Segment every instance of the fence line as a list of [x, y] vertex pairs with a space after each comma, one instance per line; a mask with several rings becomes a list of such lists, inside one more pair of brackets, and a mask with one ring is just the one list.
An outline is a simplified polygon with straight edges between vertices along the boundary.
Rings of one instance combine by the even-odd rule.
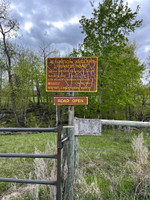
[[145, 127], [150, 128], [150, 122], [145, 122], [133, 121], [119, 120], [111, 120], [101, 119], [102, 126], [103, 125], [110, 125], [114, 126], [112, 125], [121, 126], [125, 126], [138, 127], [142, 127], [140, 128], [144, 127], [143, 128]]
[[81, 151], [96, 151], [101, 152], [99, 151], [104, 152], [104, 151], [113, 152], [118, 152], [123, 153], [124, 152], [133, 153], [130, 151], [120, 151], [108, 149], [109, 150], [103, 149], [104, 150], [98, 149], [78, 149]]

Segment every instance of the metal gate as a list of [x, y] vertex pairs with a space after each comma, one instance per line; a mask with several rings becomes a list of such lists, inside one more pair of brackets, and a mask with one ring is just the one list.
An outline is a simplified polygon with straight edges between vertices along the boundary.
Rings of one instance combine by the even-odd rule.
[[57, 154], [51, 154], [53, 155], [45, 154], [6, 154], [0, 153], [0, 157], [19, 158], [46, 158], [57, 159], [57, 180], [46, 181], [44, 180], [34, 180], [18, 179], [4, 178], [0, 178], [0, 182], [13, 182], [18, 183], [37, 184], [42, 184], [51, 185], [55, 185], [57, 189], [56, 196], [56, 200], [61, 200], [61, 150], [63, 146], [63, 142], [67, 140], [69, 138], [66, 138], [62, 140], [61, 137], [61, 127], [57, 127], [59, 128], [0, 128], [0, 132], [38, 132], [56, 132], [58, 133], [57, 138]]

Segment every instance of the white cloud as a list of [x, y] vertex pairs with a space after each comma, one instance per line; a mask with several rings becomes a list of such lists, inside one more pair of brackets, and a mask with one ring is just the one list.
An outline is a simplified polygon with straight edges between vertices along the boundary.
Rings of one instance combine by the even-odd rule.
[[150, 51], [150, 45], [146, 45], [148, 46], [145, 46], [145, 51], [148, 52]]
[[79, 22], [79, 18], [76, 16], [75, 16], [69, 20], [69, 23], [74, 24], [78, 24]]
[[56, 21], [58, 22], [52, 22], [52, 25], [57, 28], [61, 30], [63, 30], [66, 23], [61, 21]]
[[30, 32], [30, 31], [33, 25], [32, 26], [32, 22], [26, 22], [24, 26], [25, 32], [26, 30], [29, 34]]
[[[61, 30], [64, 30], [65, 26], [71, 25], [74, 24], [78, 24], [79, 22], [79, 18], [76, 16], [73, 17], [67, 21], [62, 21], [52, 22], [51, 24], [55, 27]], [[45, 23], [49, 25], [51, 23], [47, 22]]]
[[10, 5], [10, 9], [13, 9], [11, 10], [15, 9], [16, 9], [16, 8], [15, 4], [11, 3]]
[[46, 24], [49, 25], [51, 24], [55, 27], [61, 30], [64, 30], [65, 28], [65, 26], [76, 24], [79, 24], [79, 18], [76, 16], [73, 17], [67, 21], [61, 21], [53, 22], [51, 23], [47, 21]]
[[18, 12], [21, 17], [23, 17], [25, 15], [21, 12]]

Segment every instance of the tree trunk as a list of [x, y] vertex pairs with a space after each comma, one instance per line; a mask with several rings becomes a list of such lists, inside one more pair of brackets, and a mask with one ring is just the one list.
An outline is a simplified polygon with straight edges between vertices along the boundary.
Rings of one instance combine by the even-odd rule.
[[98, 114], [98, 118], [101, 119], [102, 119], [102, 112], [101, 107], [102, 101], [102, 97], [103, 93], [102, 95], [103, 83], [103, 79], [104, 71], [102, 63], [100, 63], [100, 67], [98, 69], [100, 70], [99, 74], [100, 72], [100, 78], [101, 76], [100, 81], [100, 89], [99, 87], [100, 93], [100, 97], [99, 101], [100, 105], [100, 110]]
[[15, 92], [14, 91], [12, 77], [9, 67], [8, 68], [8, 72], [9, 82], [11, 93], [12, 107], [16, 122], [17, 126], [20, 127], [20, 123], [19, 122], [17, 113], [16, 108], [15, 97], [16, 99], [15, 94]]
[[39, 84], [37, 82], [36, 86], [37, 90], [37, 100], [38, 100], [37, 104], [40, 105], [40, 101], [41, 97]]
[[2, 113], [2, 66], [0, 66], [1, 67], [0, 70], [0, 113]]

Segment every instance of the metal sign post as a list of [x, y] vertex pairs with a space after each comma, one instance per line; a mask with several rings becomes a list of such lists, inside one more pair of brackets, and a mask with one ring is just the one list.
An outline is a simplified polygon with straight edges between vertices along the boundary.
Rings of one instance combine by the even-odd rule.
[[[74, 105], [69, 105], [68, 107], [69, 117], [68, 121], [69, 121], [68, 125], [70, 126], [74, 126]], [[69, 95], [69, 97], [74, 97], [74, 92], [70, 92]]]
[[[88, 97], [74, 97], [74, 92], [97, 92], [97, 88], [98, 66], [98, 57], [66, 57], [62, 58], [47, 58], [46, 73], [46, 92], [69, 92], [69, 97], [54, 97], [54, 105], [58, 106], [59, 105], [68, 105], [68, 128], [64, 129], [63, 136], [70, 140], [64, 145], [63, 154], [63, 163], [62, 168], [65, 170], [62, 172], [63, 186], [63, 196], [65, 200], [73, 200], [73, 196], [74, 180], [77, 176], [78, 166], [79, 161], [78, 152], [78, 136], [75, 136], [74, 105], [88, 105]], [[67, 172], [67, 177], [64, 176], [65, 172]], [[75, 173], [75, 178], [74, 176]]]

